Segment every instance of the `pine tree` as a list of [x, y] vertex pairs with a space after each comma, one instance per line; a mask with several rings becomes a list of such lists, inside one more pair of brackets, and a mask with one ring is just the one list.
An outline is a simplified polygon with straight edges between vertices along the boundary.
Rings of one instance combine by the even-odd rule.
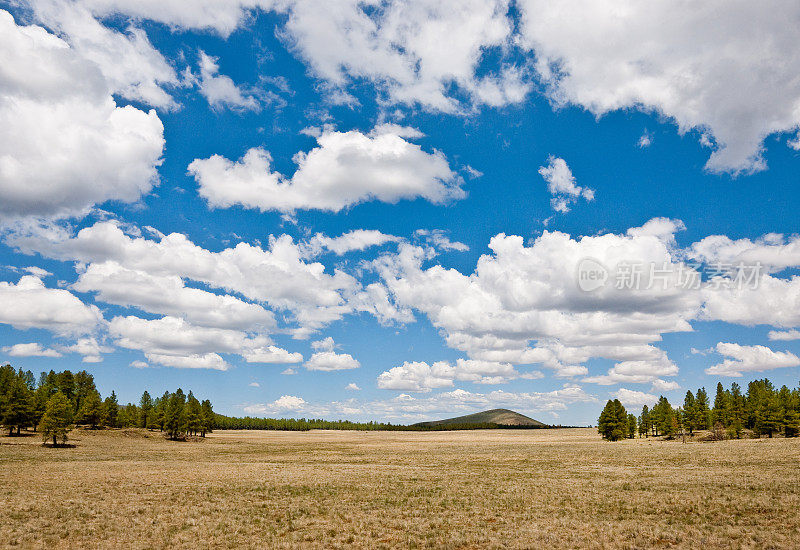
[[89, 424], [93, 430], [102, 423], [102, 404], [101, 397], [98, 391], [94, 390], [83, 397], [83, 402], [81, 407], [77, 414], [77, 422], [80, 424]]
[[664, 396], [660, 396], [658, 401], [651, 411], [650, 416], [653, 422], [653, 429], [654, 435], [670, 435], [675, 432], [672, 424], [673, 416], [672, 406]]
[[785, 437], [789, 438], [792, 437], [797, 437], [800, 432], [800, 415], [796, 409], [789, 409], [785, 411], [782, 428], [784, 432]]
[[180, 387], [176, 392], [170, 395], [165, 414], [165, 421], [164, 426], [170, 439], [177, 439], [185, 433], [186, 428], [185, 396]]
[[683, 408], [685, 424], [685, 428], [688, 429], [690, 435], [693, 434], [694, 430], [699, 428], [699, 413], [696, 401], [691, 391], [687, 391], [685, 397]]
[[679, 408], [674, 409], [676, 432], [680, 434], [684, 443], [685, 443], [686, 427], [686, 415], [684, 410], [680, 406]]
[[669, 438], [674, 437], [678, 432], [680, 427], [679, 424], [679, 417], [680, 413], [670, 407], [670, 408], [667, 414], [667, 423], [665, 429], [665, 435]]
[[167, 409], [171, 396], [171, 395], [168, 391], [164, 393], [162, 397], [156, 399], [156, 403], [154, 403], [154, 407], [156, 420], [156, 423], [160, 431], [165, 431], [166, 413]]
[[15, 370], [9, 363], [0, 367], [0, 396], [6, 393], [6, 392], [11, 385], [13, 380], [17, 374]]
[[730, 418], [728, 431], [733, 437], [740, 438], [745, 422], [745, 400], [740, 387], [735, 381], [731, 386], [729, 404], [730, 402]]
[[73, 404], [73, 413], [78, 410], [75, 407], [75, 396], [76, 390], [73, 372], [66, 370], [56, 374], [56, 383], [57, 389]]
[[628, 414], [627, 423], [628, 439], [634, 439], [636, 435], [637, 429], [637, 420], [635, 414]]
[[639, 432], [640, 436], [643, 435], [647, 438], [649, 435], [650, 425], [649, 410], [647, 406], [648, 405], [644, 405], [639, 420]]
[[790, 390], [784, 384], [779, 393], [779, 399], [784, 412], [782, 430], [786, 438], [796, 437], [800, 431], [800, 392]]
[[710, 415], [709, 400], [705, 388], [701, 388], [697, 390], [695, 401], [696, 402], [697, 420], [696, 429], [710, 429]]
[[149, 428], [151, 423], [151, 419], [153, 412], [153, 402], [150, 394], [146, 391], [143, 392], [140, 402], [140, 415], [139, 426], [142, 428]]
[[65, 444], [68, 432], [71, 430], [73, 418], [73, 408], [72, 404], [63, 393], [57, 392], [52, 396], [48, 402], [43, 416], [39, 426], [39, 429], [45, 442], [52, 438], [54, 446], [57, 446], [59, 438]]
[[759, 433], [766, 433], [771, 439], [774, 433], [779, 432], [784, 423], [784, 412], [777, 395], [773, 394], [769, 396], [768, 395], [764, 419]]
[[613, 424], [615, 416], [614, 415], [614, 406], [612, 401], [608, 400], [598, 419], [598, 431], [605, 440], [612, 440]]
[[601, 413], [598, 422], [598, 431], [604, 439], [611, 441], [618, 441], [625, 438], [628, 431], [628, 421], [627, 414], [624, 407], [618, 399], [611, 401], [610, 399]]
[[56, 388], [52, 388], [42, 383], [45, 377], [42, 377], [38, 386], [33, 394], [33, 407], [31, 421], [35, 429], [36, 429], [44, 413], [47, 403], [54, 392]]
[[119, 410], [119, 406], [115, 392], [112, 389], [111, 395], [104, 400], [102, 409], [103, 421], [104, 425], [112, 428], [117, 427], [117, 417]]
[[91, 394], [97, 391], [93, 376], [84, 370], [74, 374], [73, 378], [74, 390], [74, 403], [76, 411], [80, 411], [84, 401]]
[[13, 435], [13, 431], [16, 427], [17, 434], [20, 434], [21, 428], [29, 425], [33, 414], [33, 395], [23, 376], [21, 369], [10, 381], [10, 385], [5, 393], [3, 416], [2, 417], [2, 423], [9, 431], [9, 435]]
[[210, 400], [205, 399], [201, 404], [201, 436], [204, 438], [207, 432], [212, 432], [214, 427], [214, 414]]
[[117, 427], [124, 428], [138, 427], [140, 420], [140, 412], [138, 407], [131, 402], [126, 405], [119, 407], [117, 417]]
[[730, 410], [729, 395], [724, 389], [722, 383], [718, 383], [712, 413], [712, 419], [715, 429], [727, 428], [730, 424]]
[[190, 434], [195, 435], [199, 432], [202, 426], [202, 409], [199, 401], [195, 397], [191, 391], [190, 391], [187, 398], [186, 417], [186, 423], [187, 429]]

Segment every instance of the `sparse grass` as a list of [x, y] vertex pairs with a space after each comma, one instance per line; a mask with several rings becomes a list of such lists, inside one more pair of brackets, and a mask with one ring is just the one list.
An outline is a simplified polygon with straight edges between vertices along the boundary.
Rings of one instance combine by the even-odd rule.
[[201, 442], [171, 442], [138, 430], [73, 432], [74, 449], [43, 449], [36, 438], [0, 438], [0, 544], [11, 547], [93, 547], [160, 548], [164, 547], [325, 548], [644, 548], [656, 547], [753, 548], [798, 548], [800, 542], [800, 440], [768, 439], [686, 444], [647, 440], [604, 443], [592, 429], [446, 432], [216, 432]]

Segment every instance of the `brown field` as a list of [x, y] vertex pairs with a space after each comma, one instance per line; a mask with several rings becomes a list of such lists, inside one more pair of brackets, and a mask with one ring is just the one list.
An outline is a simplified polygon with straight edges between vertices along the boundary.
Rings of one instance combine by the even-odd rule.
[[636, 440], [613, 443], [602, 442], [592, 429], [442, 432], [216, 432], [201, 442], [169, 443], [156, 434], [135, 430], [72, 432], [73, 449], [42, 448], [37, 437], [0, 438], [0, 544], [10, 547], [90, 547], [161, 548], [165, 547], [324, 548], [648, 548], [652, 547], [757, 548], [800, 548], [800, 440], [771, 439], [694, 443]]

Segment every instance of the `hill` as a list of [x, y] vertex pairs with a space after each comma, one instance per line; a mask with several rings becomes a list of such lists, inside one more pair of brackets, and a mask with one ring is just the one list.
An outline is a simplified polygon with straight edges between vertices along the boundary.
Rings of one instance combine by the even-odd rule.
[[548, 427], [547, 425], [534, 419], [507, 409], [493, 409], [490, 410], [463, 416], [434, 421], [422, 422], [412, 425], [418, 427], [427, 428], [453, 426], [465, 426], [476, 425], [506, 427], [535, 428], [541, 428]]

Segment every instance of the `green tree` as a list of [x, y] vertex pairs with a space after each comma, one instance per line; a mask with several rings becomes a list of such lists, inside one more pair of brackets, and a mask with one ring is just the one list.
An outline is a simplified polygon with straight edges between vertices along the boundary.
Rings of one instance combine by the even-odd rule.
[[13, 380], [17, 375], [15, 369], [9, 364], [4, 364], [0, 369], [0, 395], [5, 394], [7, 390], [11, 385]]
[[119, 410], [119, 406], [115, 392], [112, 390], [111, 395], [104, 400], [102, 409], [103, 423], [105, 426], [113, 428], [117, 426], [117, 417]]
[[731, 386], [729, 402], [730, 406], [730, 418], [728, 430], [733, 437], [740, 438], [744, 427], [745, 419], [745, 399], [738, 384], [734, 382]]
[[777, 395], [774, 393], [767, 398], [766, 409], [764, 416], [764, 420], [760, 428], [760, 433], [766, 433], [771, 439], [774, 433], [779, 432], [783, 426], [784, 422], [784, 411], [779, 400]]
[[35, 430], [36, 429], [44, 413], [48, 401], [55, 391], [55, 387], [46, 384], [46, 376], [42, 376], [40, 379], [39, 385], [33, 393], [33, 407], [31, 420]]
[[164, 431], [165, 429], [166, 416], [167, 408], [169, 404], [171, 396], [169, 392], [165, 392], [162, 397], [156, 399], [154, 404], [155, 416], [155, 421], [160, 431]]
[[726, 428], [731, 424], [730, 417], [730, 396], [724, 389], [722, 383], [718, 383], [712, 413], [712, 421], [715, 428]]
[[117, 427], [123, 428], [138, 427], [140, 420], [140, 412], [138, 407], [135, 404], [129, 403], [127, 405], [121, 406], [119, 408], [117, 416]]
[[97, 392], [93, 376], [84, 370], [74, 374], [73, 378], [74, 392], [74, 405], [76, 411], [80, 411], [84, 401], [88, 397], [94, 392]]
[[650, 425], [649, 410], [647, 406], [648, 405], [644, 405], [639, 420], [639, 434], [648, 437], [649, 435]]
[[139, 426], [142, 428], [149, 428], [152, 422], [153, 408], [153, 401], [148, 391], [144, 391], [140, 400], [140, 415]]
[[196, 398], [190, 390], [187, 398], [186, 417], [186, 426], [189, 433], [195, 435], [201, 430], [202, 424], [202, 410], [200, 402]]
[[164, 428], [171, 439], [177, 439], [186, 432], [185, 396], [180, 387], [176, 392], [170, 395], [166, 409], [165, 416]]
[[710, 415], [709, 400], [705, 388], [701, 388], [697, 390], [695, 401], [697, 414], [697, 422], [696, 429], [709, 429], [711, 419]]
[[674, 427], [672, 423], [674, 416], [672, 408], [666, 397], [660, 396], [658, 401], [651, 411], [650, 415], [653, 423], [653, 431], [655, 436], [662, 435], [670, 435], [674, 434]]
[[46, 407], [45, 412], [39, 425], [39, 429], [45, 442], [52, 438], [53, 445], [57, 447], [59, 438], [62, 443], [66, 443], [68, 432], [72, 429], [73, 413], [73, 408], [72, 404], [63, 393], [57, 391], [49, 400]]
[[214, 425], [214, 413], [212, 409], [212, 406], [210, 401], [206, 399], [201, 404], [201, 409], [202, 413], [201, 418], [202, 419], [201, 432], [202, 437], [205, 437], [206, 433], [213, 431]]
[[784, 432], [785, 437], [789, 438], [792, 437], [797, 437], [800, 432], [800, 413], [795, 409], [789, 409], [784, 414], [782, 427]]
[[628, 414], [627, 421], [627, 434], [629, 439], [634, 439], [636, 435], [637, 429], [637, 420], [635, 414]]
[[10, 380], [10, 385], [5, 393], [2, 416], [2, 423], [9, 431], [9, 435], [13, 434], [15, 428], [18, 435], [20, 433], [21, 428], [29, 425], [33, 414], [33, 395], [25, 379], [21, 370]]
[[82, 405], [77, 414], [77, 423], [90, 425], [93, 430], [102, 423], [102, 403], [100, 394], [96, 389], [82, 398]]
[[690, 435], [692, 435], [695, 429], [699, 429], [700, 419], [699, 412], [695, 398], [691, 391], [687, 391], [685, 396], [683, 408], [684, 418], [684, 425], [686, 429], [688, 429]]
[[75, 398], [76, 390], [74, 376], [72, 372], [68, 370], [64, 370], [56, 375], [56, 384], [57, 388], [73, 405], [73, 412], [77, 410], [75, 407]]
[[779, 392], [779, 399], [784, 412], [782, 429], [785, 437], [797, 437], [800, 427], [800, 394], [796, 391], [791, 391], [788, 387], [784, 385]]
[[627, 414], [624, 407], [618, 399], [613, 400], [609, 400], [603, 410], [598, 420], [598, 431], [604, 439], [611, 441], [618, 441], [625, 438], [628, 431], [627, 426]]
[[678, 432], [678, 422], [675, 411], [665, 399], [666, 405], [664, 408], [664, 414], [660, 430], [667, 438], [673, 438]]

